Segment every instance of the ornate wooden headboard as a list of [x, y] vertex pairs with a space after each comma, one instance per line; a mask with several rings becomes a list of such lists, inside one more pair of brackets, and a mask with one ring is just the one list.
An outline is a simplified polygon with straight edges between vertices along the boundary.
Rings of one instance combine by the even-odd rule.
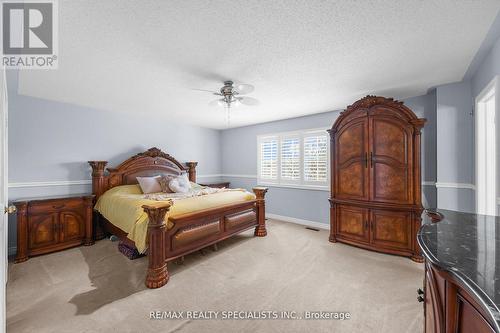
[[92, 168], [92, 189], [93, 193], [97, 198], [109, 189], [120, 185], [137, 184], [136, 177], [141, 176], [170, 175], [178, 175], [184, 172], [188, 172], [190, 181], [196, 182], [196, 170], [197, 162], [187, 162], [185, 167], [173, 157], [157, 148], [153, 147], [144, 152], [136, 154], [123, 162], [116, 168], [106, 168], [108, 161], [90, 161], [88, 162]]

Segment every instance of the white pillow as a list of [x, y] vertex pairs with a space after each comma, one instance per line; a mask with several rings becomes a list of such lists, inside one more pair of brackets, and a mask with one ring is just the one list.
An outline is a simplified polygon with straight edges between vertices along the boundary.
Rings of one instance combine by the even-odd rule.
[[144, 194], [162, 192], [162, 189], [159, 182], [161, 176], [157, 176], [153, 177], [136, 177], [137, 180], [140, 186], [142, 191]]
[[186, 193], [190, 191], [191, 189], [191, 184], [189, 181], [187, 174], [184, 173], [179, 176], [174, 178], [169, 181], [168, 186], [170, 189], [176, 193]]

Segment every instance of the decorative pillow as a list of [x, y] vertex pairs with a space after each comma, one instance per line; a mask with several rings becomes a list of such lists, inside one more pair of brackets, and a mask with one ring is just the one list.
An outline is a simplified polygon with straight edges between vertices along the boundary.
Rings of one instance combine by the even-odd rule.
[[191, 189], [191, 185], [188, 178], [187, 174], [184, 173], [179, 176], [174, 178], [169, 181], [168, 186], [173, 192], [178, 193], [186, 193], [190, 191]]
[[177, 177], [173, 175], [163, 175], [159, 180], [159, 182], [161, 187], [161, 191], [165, 193], [173, 193], [173, 192], [169, 187], [169, 181]]
[[159, 181], [161, 177], [162, 176], [157, 176], [153, 177], [136, 177], [137, 180], [141, 189], [144, 194], [161, 192], [162, 190]]

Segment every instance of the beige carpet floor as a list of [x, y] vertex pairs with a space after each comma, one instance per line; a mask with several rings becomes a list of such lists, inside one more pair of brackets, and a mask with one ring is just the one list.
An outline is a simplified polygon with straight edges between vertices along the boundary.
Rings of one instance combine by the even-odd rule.
[[[423, 266], [404, 258], [376, 253], [341, 244], [328, 243], [328, 231], [309, 231], [302, 226], [272, 220], [268, 222], [268, 237], [255, 239], [250, 231], [220, 243], [218, 252], [207, 250], [205, 255], [198, 252], [187, 256], [184, 265], [168, 264], [172, 279], [162, 289], [150, 290], [144, 287], [144, 275], [147, 265], [147, 258], [130, 261], [118, 252], [116, 243], [104, 239], [89, 247], [81, 247], [33, 258], [22, 264], [10, 264], [7, 291], [7, 332], [399, 332], [423, 332], [423, 306], [416, 301], [416, 289], [422, 285]], [[296, 311], [297, 316], [304, 315], [304, 311], [347, 311], [352, 315], [350, 320], [195, 320], [181, 319], [151, 320], [150, 311], [199, 311]]]

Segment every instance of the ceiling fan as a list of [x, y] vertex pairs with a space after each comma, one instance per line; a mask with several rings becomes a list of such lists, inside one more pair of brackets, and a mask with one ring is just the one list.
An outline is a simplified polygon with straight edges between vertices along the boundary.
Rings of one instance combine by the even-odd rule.
[[212, 94], [222, 97], [208, 103], [209, 106], [223, 106], [228, 109], [237, 106], [241, 104], [250, 106], [254, 106], [259, 104], [258, 100], [254, 98], [246, 96], [240, 96], [253, 92], [254, 88], [251, 84], [240, 84], [234, 85], [233, 81], [227, 80], [229, 81], [224, 81], [224, 86], [217, 92], [207, 90], [197, 89], [195, 90], [206, 91], [211, 92]]

